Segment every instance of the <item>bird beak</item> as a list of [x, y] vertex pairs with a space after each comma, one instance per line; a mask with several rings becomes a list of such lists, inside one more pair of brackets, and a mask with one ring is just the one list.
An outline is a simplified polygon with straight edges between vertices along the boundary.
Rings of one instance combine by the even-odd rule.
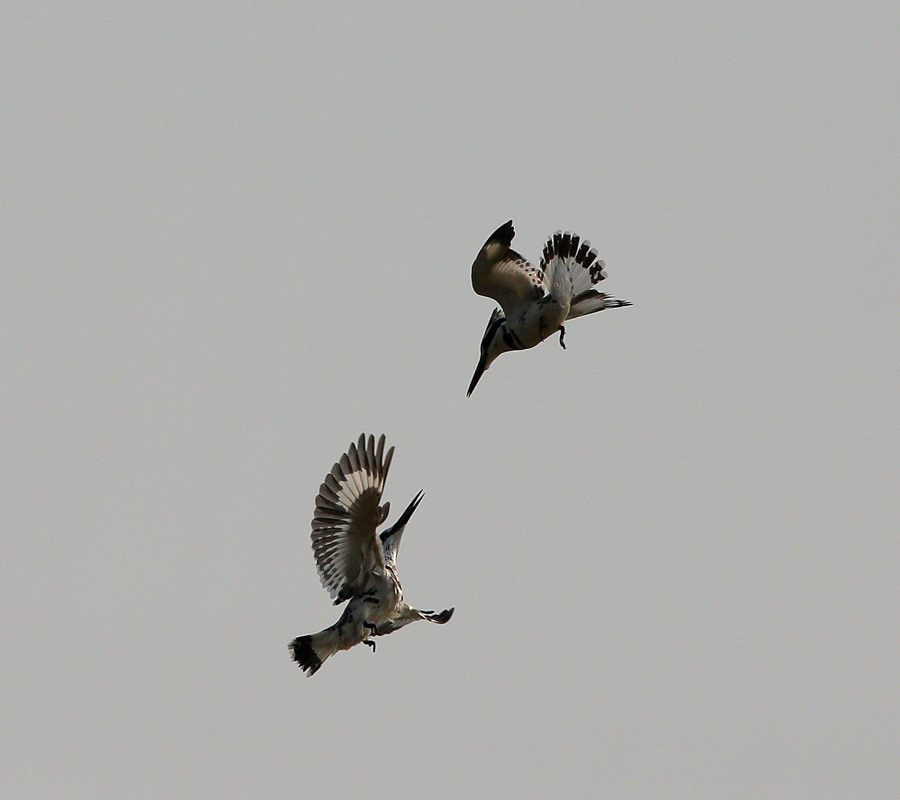
[[483, 355], [480, 360], [472, 379], [467, 392], [467, 397], [471, 396], [471, 395], [484, 372], [487, 368], [486, 363], [486, 357]]

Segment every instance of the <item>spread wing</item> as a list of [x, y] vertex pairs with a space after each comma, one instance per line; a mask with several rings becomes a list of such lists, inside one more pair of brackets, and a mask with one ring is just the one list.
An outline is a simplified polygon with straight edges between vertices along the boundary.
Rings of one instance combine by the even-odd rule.
[[476, 293], [492, 298], [498, 302], [507, 316], [512, 316], [514, 308], [521, 303], [530, 303], [544, 296], [546, 289], [543, 272], [509, 247], [515, 234], [511, 220], [494, 232], [487, 240], [473, 263], [472, 270], [472, 285]]
[[381, 435], [376, 446], [374, 436], [361, 435], [358, 444], [352, 444], [326, 477], [316, 499], [316, 509], [312, 524], [312, 546], [321, 582], [337, 605], [363, 590], [368, 576], [375, 567], [384, 568], [384, 557], [381, 542], [376, 534], [376, 527], [383, 522], [388, 507], [379, 505], [394, 449], [384, 452], [385, 436]]

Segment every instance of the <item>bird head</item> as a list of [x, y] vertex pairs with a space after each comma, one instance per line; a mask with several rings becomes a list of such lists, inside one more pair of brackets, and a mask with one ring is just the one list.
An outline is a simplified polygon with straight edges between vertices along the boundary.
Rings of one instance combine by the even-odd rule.
[[501, 309], [496, 308], [492, 314], [484, 334], [481, 344], [480, 358], [467, 392], [467, 397], [471, 395], [484, 372], [488, 369], [491, 363], [502, 353], [511, 349], [507, 344], [503, 337], [506, 321], [506, 317]]
[[385, 557], [385, 561], [390, 564], [394, 564], [399, 550], [400, 544], [405, 527], [414, 512], [424, 496], [424, 492], [420, 491], [413, 499], [409, 505], [395, 523], [381, 532], [380, 537]]

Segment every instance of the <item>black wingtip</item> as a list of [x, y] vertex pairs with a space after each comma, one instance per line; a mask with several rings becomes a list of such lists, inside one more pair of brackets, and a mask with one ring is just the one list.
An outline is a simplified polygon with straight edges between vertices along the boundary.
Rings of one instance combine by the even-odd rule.
[[513, 221], [510, 220], [500, 227], [489, 237], [488, 242], [497, 242], [508, 247], [510, 245], [515, 235], [515, 231], [513, 225]]
[[424, 615], [427, 620], [439, 624], [445, 624], [453, 615], [455, 608], [450, 608], [438, 613], [429, 612]]

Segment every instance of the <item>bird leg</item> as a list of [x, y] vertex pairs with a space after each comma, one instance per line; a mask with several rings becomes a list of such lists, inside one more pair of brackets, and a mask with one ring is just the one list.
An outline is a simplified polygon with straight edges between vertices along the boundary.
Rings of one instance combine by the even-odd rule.
[[560, 326], [559, 332], [560, 336], [559, 341], [562, 348], [566, 350], [566, 346], [564, 342], [565, 330], [564, 326]]
[[[363, 621], [363, 626], [373, 634], [375, 634], [377, 630], [377, 626], [372, 623], [367, 621]], [[363, 643], [372, 648], [373, 652], [375, 652], [375, 642], [370, 639], [371, 638], [366, 638]]]

